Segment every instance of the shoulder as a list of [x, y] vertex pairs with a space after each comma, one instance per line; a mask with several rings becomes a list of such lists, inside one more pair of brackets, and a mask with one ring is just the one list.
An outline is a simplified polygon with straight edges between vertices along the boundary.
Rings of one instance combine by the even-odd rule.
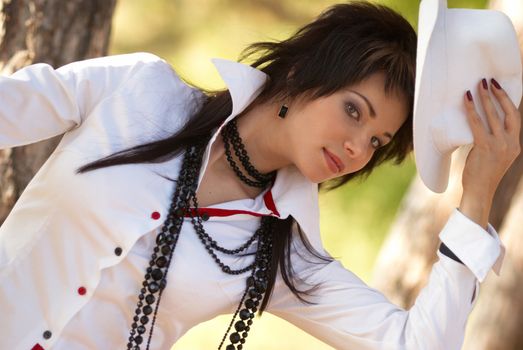
[[179, 80], [178, 76], [167, 61], [160, 57], [151, 53], [143, 52], [113, 55], [94, 58], [73, 62], [63, 66], [56, 70], [64, 76], [71, 76], [80, 81], [85, 80], [112, 81], [121, 82], [132, 79], [154, 78], [152, 77], [167, 79], [165, 78]]
[[120, 89], [133, 89], [137, 92], [160, 92], [168, 90], [178, 93], [194, 93], [194, 89], [189, 86], [183, 80], [166, 60], [154, 54], [146, 52], [137, 52], [132, 53], [112, 55], [88, 59], [71, 63], [57, 69], [62, 75], [72, 77], [76, 82], [92, 81], [101, 82], [105, 85], [113, 87], [115, 90]]
[[70, 63], [58, 69], [69, 69], [94, 68], [98, 67], [101, 68], [108, 68], [127, 67], [142, 64], [158, 63], [168, 65], [168, 63], [163, 59], [151, 53], [143, 52], [135, 52], [137, 53], [132, 53], [113, 55], [99, 57], [87, 59]]

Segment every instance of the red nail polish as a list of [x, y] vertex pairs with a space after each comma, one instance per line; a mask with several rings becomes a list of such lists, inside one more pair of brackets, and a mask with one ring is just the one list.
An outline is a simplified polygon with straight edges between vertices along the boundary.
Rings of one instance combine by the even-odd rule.
[[467, 90], [466, 95], [468, 100], [472, 102], [473, 100], [472, 94], [471, 94], [470, 90]]
[[488, 88], [488, 85], [486, 79], [482, 79], [482, 85], [485, 90], [489, 89]]
[[494, 85], [497, 89], [501, 89], [501, 87], [499, 83], [493, 78], [491, 80], [492, 85]]

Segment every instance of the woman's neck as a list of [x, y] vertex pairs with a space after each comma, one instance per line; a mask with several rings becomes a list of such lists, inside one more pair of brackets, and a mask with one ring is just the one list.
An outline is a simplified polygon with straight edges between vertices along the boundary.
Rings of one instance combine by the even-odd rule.
[[[290, 164], [286, 159], [284, 152], [287, 148], [285, 143], [286, 138], [284, 123], [277, 115], [279, 107], [271, 107], [267, 105], [250, 109], [238, 117], [238, 130], [249, 156], [250, 161], [257, 170], [262, 173], [269, 173]], [[263, 189], [249, 186], [240, 180], [231, 167], [226, 158], [222, 137], [218, 136], [212, 146], [208, 165], [197, 194], [201, 206], [207, 206], [244, 198], [255, 198]]]
[[[291, 164], [290, 163], [285, 153], [286, 130], [284, 126], [284, 120], [277, 116], [279, 105], [273, 104], [261, 104], [248, 110], [237, 118], [238, 131], [247, 151], [250, 161], [257, 170], [262, 173], [269, 173]], [[222, 140], [219, 136], [211, 150], [210, 165], [218, 165], [218, 168], [225, 168], [229, 167], [225, 154]]]

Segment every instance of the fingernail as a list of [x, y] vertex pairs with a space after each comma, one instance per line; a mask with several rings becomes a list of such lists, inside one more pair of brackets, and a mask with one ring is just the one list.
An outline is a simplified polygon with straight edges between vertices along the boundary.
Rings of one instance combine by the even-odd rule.
[[488, 85], [486, 79], [482, 79], [482, 85], [485, 90], [489, 89], [488, 88]]
[[493, 78], [491, 80], [492, 85], [494, 85], [497, 89], [501, 89], [501, 87], [499, 83]]
[[472, 102], [473, 100], [472, 94], [471, 94], [470, 90], [467, 90], [466, 95], [468, 100]]

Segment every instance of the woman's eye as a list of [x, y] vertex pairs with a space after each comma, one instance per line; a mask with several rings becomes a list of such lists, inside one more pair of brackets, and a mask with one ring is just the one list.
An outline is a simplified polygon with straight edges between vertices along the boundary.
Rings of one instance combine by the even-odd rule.
[[377, 149], [381, 147], [381, 141], [376, 137], [372, 137], [371, 139], [371, 143], [374, 148]]
[[356, 106], [354, 104], [350, 103], [348, 103], [346, 107], [347, 113], [353, 118], [358, 121], [359, 121], [360, 117], [360, 113]]

